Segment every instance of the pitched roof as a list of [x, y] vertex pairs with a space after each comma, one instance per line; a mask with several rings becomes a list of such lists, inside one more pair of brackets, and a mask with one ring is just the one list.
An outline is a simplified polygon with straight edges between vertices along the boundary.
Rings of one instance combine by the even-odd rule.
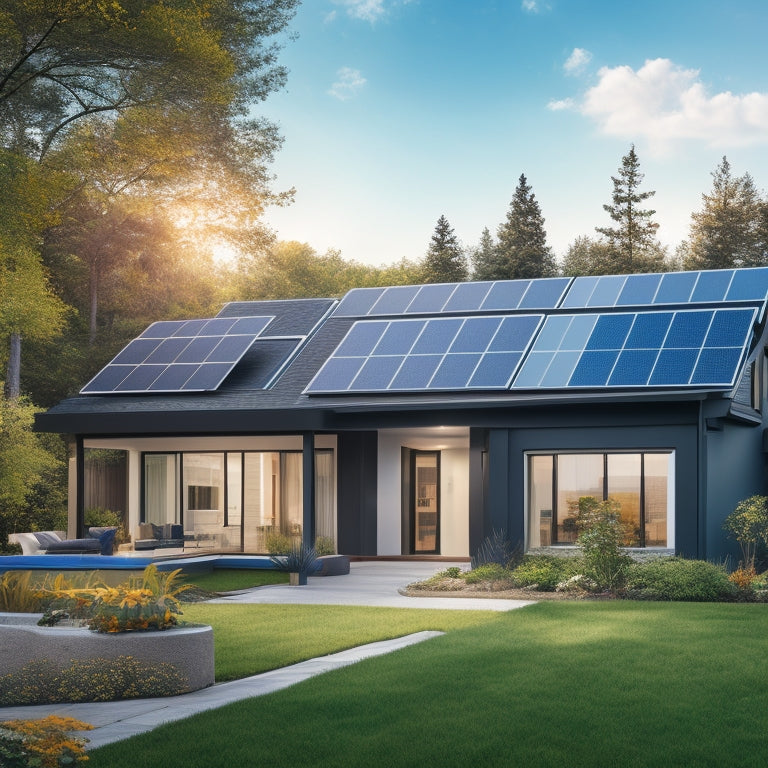
[[[88, 432], [156, 430], [161, 431], [292, 429], [328, 429], [339, 412], [429, 408], [457, 410], [556, 402], [562, 403], [729, 397], [737, 387], [750, 354], [763, 334], [768, 293], [768, 268], [642, 275], [567, 278], [354, 289], [342, 298], [227, 303], [216, 318], [272, 318], [252, 337], [223, 380], [208, 391], [157, 391], [148, 386], [142, 391], [109, 391], [69, 398], [38, 418], [38, 427], [50, 431]], [[132, 362], [147, 381], [156, 375], [155, 362]], [[121, 353], [112, 362], [114, 380], [123, 372]]]

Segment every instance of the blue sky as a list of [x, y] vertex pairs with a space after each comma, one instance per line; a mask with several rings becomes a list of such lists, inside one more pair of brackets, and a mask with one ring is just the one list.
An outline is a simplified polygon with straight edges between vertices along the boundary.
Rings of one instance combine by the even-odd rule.
[[521, 172], [525, 174], [541, 206], [550, 245], [560, 257], [574, 239], [610, 222], [601, 205], [609, 201], [620, 160], [634, 142], [645, 177], [643, 189], [657, 191], [649, 204], [656, 209], [660, 240], [672, 249], [689, 234], [690, 213], [701, 208], [701, 194], [711, 189], [711, 173], [726, 154], [735, 174], [750, 173], [761, 191], [768, 185], [768, 72], [765, 62], [768, 4], [763, 0], [642, 0], [305, 0], [290, 27], [298, 38], [285, 44], [280, 61], [290, 69], [287, 87], [267, 100], [257, 111], [279, 124], [285, 142], [273, 166], [277, 189], [296, 187], [295, 203], [269, 213], [266, 220], [281, 239], [308, 242], [315, 250], [339, 249], [345, 258], [378, 265], [423, 257], [438, 217], [444, 213], [464, 246], [475, 246], [485, 225], [494, 233], [503, 220]]

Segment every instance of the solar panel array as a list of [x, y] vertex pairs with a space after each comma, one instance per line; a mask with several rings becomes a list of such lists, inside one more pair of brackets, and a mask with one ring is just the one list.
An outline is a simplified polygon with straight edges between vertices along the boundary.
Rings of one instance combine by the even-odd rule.
[[393, 316], [420, 314], [433, 315], [451, 313], [463, 314], [479, 312], [483, 313], [519, 310], [537, 310], [555, 308], [561, 300], [571, 278], [544, 279], [435, 284], [381, 288], [354, 289], [347, 294], [333, 313], [334, 317]]
[[305, 390], [314, 394], [340, 392], [399, 392], [424, 390], [507, 389], [514, 373], [543, 319], [543, 314], [444, 317], [427, 319], [404, 319], [355, 322], [339, 345]]
[[732, 386], [756, 315], [755, 308], [599, 314], [559, 315], [549, 316], [513, 382], [512, 389], [677, 386]]
[[616, 276], [579, 277], [574, 280], [560, 307], [564, 309], [643, 306], [754, 302], [764, 303], [768, 294], [768, 268], [752, 268], [736, 270], [720, 270]]
[[80, 391], [84, 394], [186, 392], [215, 390], [272, 320], [273, 316], [256, 316], [180, 321], [163, 321], [154, 323], [128, 345]]
[[[681, 387], [733, 387], [747, 353], [755, 321], [763, 320], [768, 292], [768, 268], [755, 268], [673, 273], [443, 284], [354, 290], [346, 295], [332, 316], [359, 319], [306, 388], [308, 394], [449, 390], [498, 390]], [[522, 318], [516, 347], [502, 350], [486, 348], [488, 327], [497, 331], [516, 318]], [[426, 340], [439, 335], [443, 342], [434, 349], [425, 347]], [[407, 319], [412, 315], [427, 315], [424, 320]]]

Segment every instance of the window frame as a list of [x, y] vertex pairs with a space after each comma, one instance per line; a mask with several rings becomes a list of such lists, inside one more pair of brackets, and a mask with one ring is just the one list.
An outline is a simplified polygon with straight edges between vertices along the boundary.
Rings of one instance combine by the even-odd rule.
[[[526, 551], [549, 548], [564, 549], [575, 548], [576, 544], [564, 543], [556, 543], [535, 547], [530, 547], [531, 521], [531, 456], [551, 456], [597, 454], [603, 454], [603, 468], [607, 468], [608, 456], [619, 454], [640, 454], [642, 471], [641, 482], [641, 497], [643, 505], [645, 492], [644, 472], [645, 454], [668, 455], [667, 472], [667, 504], [666, 527], [666, 545], [660, 546], [626, 547], [628, 549], [642, 552], [665, 551], [675, 550], [675, 481], [676, 451], [672, 448], [652, 447], [654, 448], [623, 448], [615, 449], [595, 448], [551, 450], [540, 449], [524, 451], [524, 539], [526, 546]], [[556, 501], [558, 492], [557, 481], [557, 462], [553, 461], [552, 485], [553, 511], [553, 518], [556, 519]], [[608, 482], [607, 472], [604, 472], [603, 483], [603, 497], [605, 498]]]

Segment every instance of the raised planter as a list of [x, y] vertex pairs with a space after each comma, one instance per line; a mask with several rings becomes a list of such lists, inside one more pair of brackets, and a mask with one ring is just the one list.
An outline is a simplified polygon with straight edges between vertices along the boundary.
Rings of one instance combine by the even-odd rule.
[[[59, 669], [66, 669], [74, 661], [104, 658], [106, 667], [109, 660], [129, 656], [143, 662], [160, 662], [171, 664], [188, 683], [188, 690], [197, 690], [214, 684], [214, 656], [213, 629], [209, 626], [178, 627], [163, 631], [129, 632], [109, 634], [99, 633], [83, 628], [38, 627], [30, 624], [28, 619], [18, 620], [19, 614], [0, 614], [0, 676], [19, 670], [31, 662], [46, 659]], [[35, 622], [39, 614], [34, 616]]]

